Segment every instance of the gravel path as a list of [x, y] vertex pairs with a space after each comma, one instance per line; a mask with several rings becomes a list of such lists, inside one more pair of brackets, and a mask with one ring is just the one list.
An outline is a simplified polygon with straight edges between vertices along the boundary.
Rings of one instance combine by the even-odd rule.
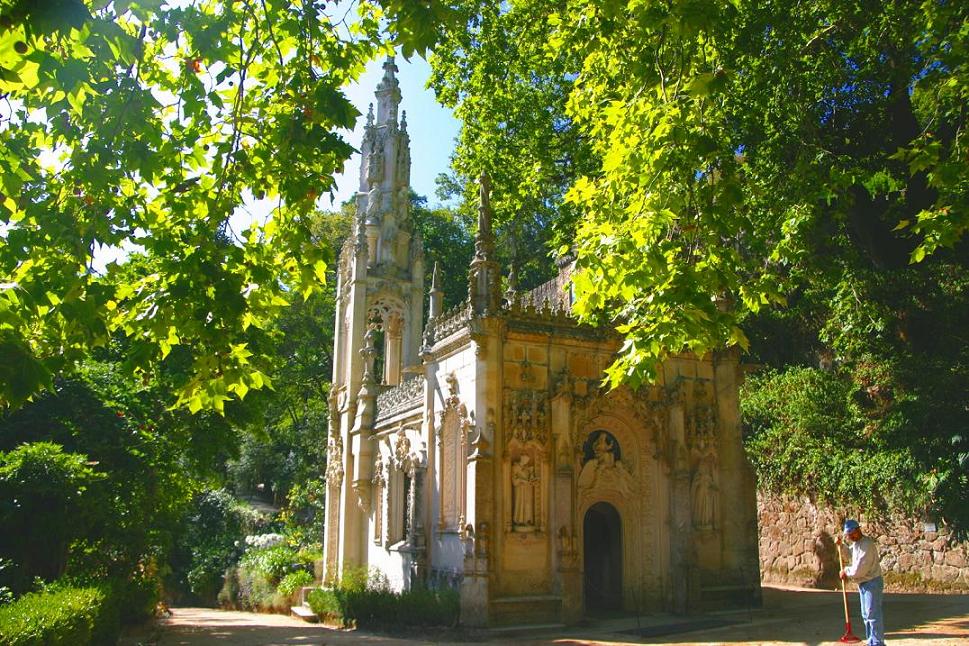
[[[453, 643], [456, 639], [505, 644], [559, 644], [563, 645], [661, 643], [671, 646], [758, 644], [774, 646], [835, 646], [843, 631], [843, 618], [840, 593], [792, 588], [764, 587], [764, 608], [750, 612], [716, 613], [703, 618], [655, 616], [598, 621], [579, 628], [564, 628], [547, 632], [443, 634], [416, 639], [395, 638], [358, 631], [341, 631], [282, 616], [197, 608], [175, 608], [172, 616], [159, 620], [154, 626], [122, 639], [122, 646], [193, 646], [207, 644], [241, 646], [375, 644], [408, 644]], [[888, 594], [885, 601], [889, 646], [969, 646], [969, 595]], [[683, 629], [685, 622], [701, 629], [686, 633], [660, 634], [676, 623]], [[859, 617], [853, 617], [854, 632], [863, 636], [864, 630]], [[856, 592], [849, 596], [853, 614], [857, 615], [857, 596]], [[721, 624], [717, 627], [702, 629], [711, 624]], [[640, 637], [633, 631], [643, 630]]]

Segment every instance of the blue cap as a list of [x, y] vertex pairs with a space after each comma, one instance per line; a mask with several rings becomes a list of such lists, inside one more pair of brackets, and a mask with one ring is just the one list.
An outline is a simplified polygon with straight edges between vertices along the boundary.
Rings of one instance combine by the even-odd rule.
[[843, 533], [846, 535], [859, 528], [860, 526], [856, 520], [853, 519], [849, 519], [844, 522], [843, 527]]

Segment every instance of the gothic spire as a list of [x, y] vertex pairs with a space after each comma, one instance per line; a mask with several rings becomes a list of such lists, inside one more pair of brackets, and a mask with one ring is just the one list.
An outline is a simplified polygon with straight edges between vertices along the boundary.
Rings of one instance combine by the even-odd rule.
[[377, 126], [392, 125], [397, 126], [398, 107], [401, 99], [401, 94], [395, 74], [398, 70], [393, 56], [388, 56], [383, 64], [384, 75], [377, 87], [376, 94], [378, 102], [377, 111]]
[[484, 171], [479, 178], [479, 196], [478, 229], [475, 236], [475, 255], [472, 261], [469, 276], [469, 297], [473, 311], [478, 314], [488, 314], [497, 311], [499, 304], [499, 285], [500, 279], [498, 263], [494, 260], [495, 252], [492, 225], [493, 214], [490, 203], [490, 179]]

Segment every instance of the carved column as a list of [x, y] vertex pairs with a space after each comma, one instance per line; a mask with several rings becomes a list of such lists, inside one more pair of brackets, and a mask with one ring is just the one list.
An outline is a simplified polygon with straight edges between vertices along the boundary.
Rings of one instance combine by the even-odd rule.
[[403, 318], [396, 313], [390, 313], [384, 325], [385, 333], [384, 375], [383, 376], [384, 384], [392, 386], [399, 384], [401, 377]]
[[577, 549], [577, 538], [573, 515], [576, 504], [574, 496], [574, 456], [572, 448], [573, 416], [572, 406], [573, 402], [572, 382], [567, 370], [563, 369], [559, 375], [556, 387], [557, 392], [551, 403], [551, 427], [553, 431], [554, 453], [554, 490], [551, 529], [556, 532], [557, 548], [555, 552], [558, 574], [558, 587], [562, 600], [562, 622], [574, 623], [583, 617], [583, 584]]
[[685, 614], [698, 607], [699, 595], [699, 583], [692, 529], [690, 463], [685, 430], [685, 395], [682, 382], [671, 392], [669, 427], [670, 435], [669, 456], [671, 465], [670, 510], [670, 555], [672, 598], [672, 611], [677, 614]]

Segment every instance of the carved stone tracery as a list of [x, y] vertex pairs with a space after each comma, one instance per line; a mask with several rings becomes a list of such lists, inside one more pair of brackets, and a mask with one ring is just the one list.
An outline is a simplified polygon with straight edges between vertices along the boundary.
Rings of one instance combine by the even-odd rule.
[[326, 477], [327, 483], [331, 486], [339, 487], [342, 483], [344, 475], [343, 460], [343, 444], [341, 436], [338, 433], [329, 437], [327, 451], [327, 458]]
[[440, 505], [439, 530], [456, 532], [462, 530], [467, 513], [467, 463], [470, 450], [469, 439], [473, 426], [473, 421], [469, 415], [467, 409], [458, 396], [458, 383], [455, 375], [451, 373], [444, 378], [447, 384], [448, 395], [444, 400], [442, 409], [438, 414], [436, 433], [439, 455], [439, 477]]

